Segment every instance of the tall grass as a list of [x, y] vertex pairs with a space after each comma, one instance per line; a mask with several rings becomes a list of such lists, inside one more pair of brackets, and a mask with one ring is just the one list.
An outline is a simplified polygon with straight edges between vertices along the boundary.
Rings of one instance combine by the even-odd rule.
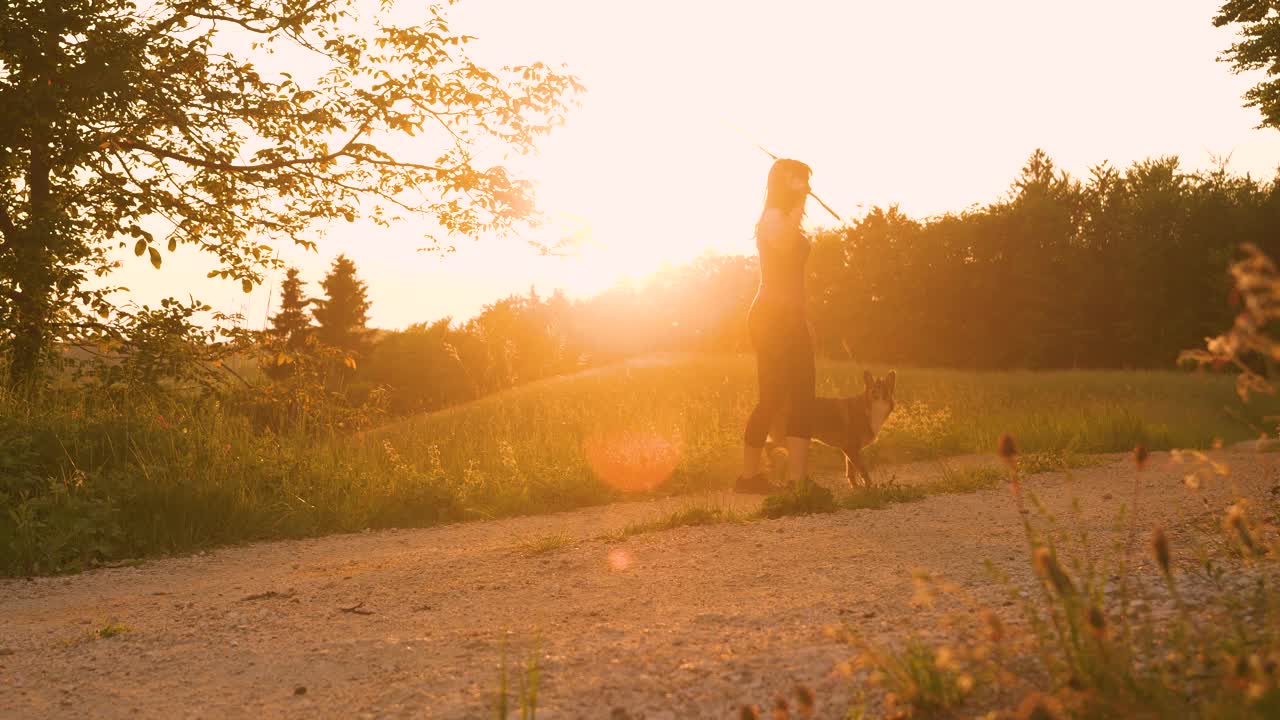
[[[629, 493], [679, 493], [728, 487], [739, 468], [741, 426], [755, 399], [753, 364], [745, 357], [660, 358], [539, 382], [442, 412], [406, 419], [372, 432], [353, 434], [336, 423], [309, 422], [306, 428], [264, 432], [222, 401], [100, 393], [50, 394], [35, 403], [0, 395], [0, 573], [43, 573], [75, 569], [114, 559], [184, 551], [226, 543], [562, 510], [610, 501]], [[871, 455], [880, 462], [986, 451], [1002, 427], [1026, 428], [1021, 440], [1026, 450], [1117, 451], [1136, 445], [1196, 447], [1255, 436], [1249, 425], [1275, 409], [1236, 401], [1229, 378], [1146, 372], [975, 373], [907, 369], [899, 373], [898, 408]], [[857, 393], [863, 368], [848, 364], [824, 364], [818, 369], [821, 395]], [[841, 459], [833, 450], [814, 453], [817, 472], [841, 472]]]
[[[1275, 527], [1275, 488], [1254, 498], [1239, 496], [1221, 517], [1220, 528], [1187, 527], [1173, 543], [1164, 527], [1140, 528], [1142, 471], [1146, 458], [1145, 447], [1136, 452], [1133, 503], [1120, 516], [1114, 546], [1098, 547], [1083, 528], [1078, 504], [1073, 504], [1071, 517], [1064, 523], [1021, 486], [1013, 445], [1009, 443], [1011, 501], [1021, 512], [1032, 575], [1030, 582], [1016, 582], [989, 563], [989, 571], [1021, 618], [1011, 623], [1000, 619], [1000, 613], [971, 598], [960, 587], [918, 573], [915, 602], [931, 605], [942, 595], [955, 610], [937, 616], [940, 641], [926, 642], [914, 636], [889, 646], [848, 634], [861, 652], [845, 669], [865, 669], [868, 682], [883, 687], [882, 710], [895, 717], [976, 716], [988, 709], [1006, 707], [1014, 717], [1068, 718], [1280, 718], [1280, 596], [1275, 585], [1280, 548]], [[1230, 466], [1197, 453], [1182, 456], [1189, 474], [1229, 483]], [[1151, 538], [1145, 550], [1151, 560], [1144, 569], [1133, 557], [1144, 549], [1134, 541], [1139, 529]], [[1263, 520], [1248, 517], [1248, 507], [1262, 510]]]

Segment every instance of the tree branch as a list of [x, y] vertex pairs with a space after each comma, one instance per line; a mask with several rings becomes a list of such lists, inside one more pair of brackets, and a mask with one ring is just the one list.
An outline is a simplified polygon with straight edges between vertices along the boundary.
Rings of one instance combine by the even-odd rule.
[[275, 22], [266, 26], [256, 26], [248, 19], [215, 13], [190, 12], [189, 16], [216, 22], [221, 21], [229, 22], [239, 26], [251, 32], [259, 34], [269, 34], [277, 32], [299, 22], [323, 6], [329, 4], [332, 0], [319, 0], [291, 15], [273, 18]]
[[343, 147], [334, 152], [319, 156], [276, 161], [268, 163], [245, 165], [217, 162], [181, 153], [152, 145], [143, 141], [130, 139], [121, 139], [118, 144], [127, 149], [142, 150], [158, 157], [175, 160], [196, 167], [225, 172], [263, 172], [302, 165], [321, 164], [347, 155], [361, 135], [367, 131], [368, 127], [366, 122]]

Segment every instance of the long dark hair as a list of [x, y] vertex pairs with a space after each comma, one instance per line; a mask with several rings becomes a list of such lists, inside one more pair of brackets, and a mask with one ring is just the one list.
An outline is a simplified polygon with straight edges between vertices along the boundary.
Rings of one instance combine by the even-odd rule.
[[[800, 205], [808, 193], [808, 180], [813, 170], [806, 164], [795, 159], [777, 159], [769, 170], [765, 203], [765, 209], [774, 208], [790, 211]], [[803, 179], [807, 187], [803, 190], [797, 190], [792, 186], [795, 178]]]

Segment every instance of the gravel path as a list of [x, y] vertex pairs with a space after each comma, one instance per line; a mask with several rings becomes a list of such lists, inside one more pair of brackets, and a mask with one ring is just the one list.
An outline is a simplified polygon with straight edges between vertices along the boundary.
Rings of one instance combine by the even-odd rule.
[[[1008, 491], [1001, 489], [870, 510], [648, 533], [612, 545], [596, 538], [631, 522], [650, 519], [697, 501], [687, 498], [620, 504], [555, 515], [259, 544], [58, 578], [0, 581], [0, 718], [109, 718], [336, 717], [491, 718], [504, 643], [512, 669], [536, 652], [540, 660], [539, 718], [730, 718], [742, 702], [766, 703], [800, 681], [816, 690], [820, 717], [842, 717], [855, 687], [831, 669], [852, 652], [822, 631], [843, 620], [872, 636], [895, 636], [929, 625], [928, 611], [910, 607], [912, 568], [924, 567], [999, 605], [982, 565], [987, 558], [1019, 578], [1028, 572], [1021, 528]], [[1027, 479], [1026, 484], [1064, 516], [1073, 496], [1081, 499], [1084, 523], [1104, 542], [1134, 478], [1128, 458], [1109, 456], [1103, 466]], [[1143, 525], [1174, 524], [1206, 507], [1181, 487], [1182, 471], [1163, 454], [1154, 454], [1144, 485]], [[1235, 450], [1223, 453], [1238, 483], [1261, 485], [1270, 456]], [[520, 544], [557, 533], [572, 535], [573, 544], [531, 557]], [[898, 482], [917, 482], [941, 472], [936, 462], [894, 468]], [[1225, 505], [1230, 489], [1218, 483], [1202, 493], [1213, 509]], [[759, 499], [721, 494], [713, 500], [747, 509]], [[109, 623], [129, 629], [113, 638], [92, 635]]]

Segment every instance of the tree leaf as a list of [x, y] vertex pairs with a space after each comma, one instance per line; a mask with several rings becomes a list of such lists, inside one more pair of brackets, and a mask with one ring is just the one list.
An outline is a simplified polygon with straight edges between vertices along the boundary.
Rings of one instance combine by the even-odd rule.
[[145, 239], [139, 239], [134, 247], [134, 251], [136, 256], [142, 256], [147, 248], [147, 244]]
[[162, 257], [159, 251], [153, 247], [148, 248], [150, 255], [150, 262], [155, 269], [161, 269]]
[[249, 279], [242, 279], [241, 285], [243, 292], [247, 294], [252, 292], [253, 288], [253, 282]]

